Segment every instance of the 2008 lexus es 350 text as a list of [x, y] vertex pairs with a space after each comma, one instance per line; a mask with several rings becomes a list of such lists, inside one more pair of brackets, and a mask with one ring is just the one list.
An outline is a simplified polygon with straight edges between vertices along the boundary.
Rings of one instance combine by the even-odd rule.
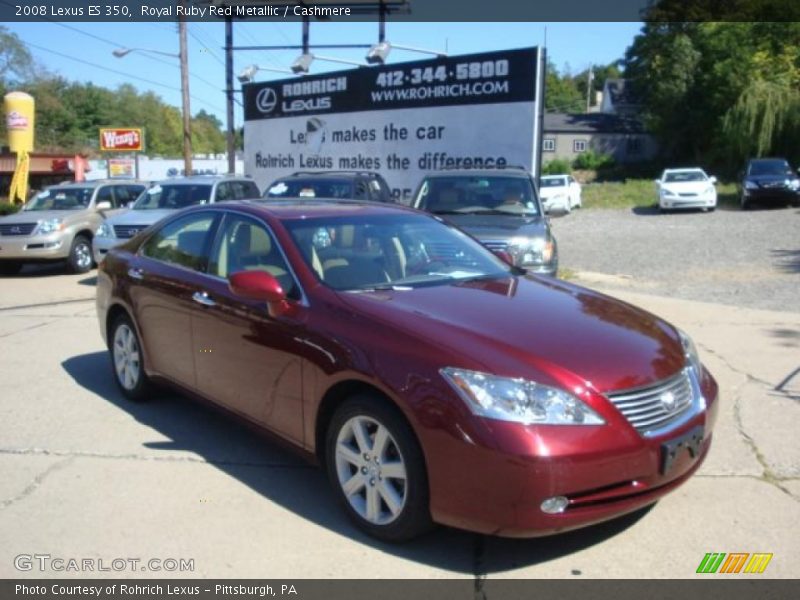
[[563, 531], [606, 520], [651, 504], [687, 480], [698, 468], [709, 451], [717, 408], [718, 385], [700, 362], [692, 341], [675, 327], [635, 307], [569, 283], [526, 273], [434, 216], [390, 204], [306, 200], [300, 203], [251, 201], [195, 207], [175, 214], [110, 252], [99, 268], [97, 305], [100, 328], [110, 351], [114, 375], [123, 393], [134, 401], [149, 398], [152, 384], [165, 383], [210, 402], [286, 440], [325, 467], [342, 507], [362, 529], [379, 538], [398, 541], [417, 536], [435, 523], [504, 536], [535, 536]]

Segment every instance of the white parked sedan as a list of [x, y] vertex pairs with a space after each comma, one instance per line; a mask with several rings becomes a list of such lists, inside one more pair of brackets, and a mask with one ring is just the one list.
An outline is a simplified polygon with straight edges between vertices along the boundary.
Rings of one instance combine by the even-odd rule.
[[543, 207], [546, 212], [559, 211], [568, 213], [574, 208], [582, 206], [581, 191], [581, 186], [571, 175], [551, 175], [541, 177], [539, 189]]
[[666, 169], [662, 174], [661, 178], [656, 180], [658, 205], [660, 210], [685, 209], [702, 209], [706, 211], [714, 211], [717, 205], [717, 192], [715, 186], [717, 181], [715, 177], [709, 177], [701, 168], [686, 168], [682, 169]]

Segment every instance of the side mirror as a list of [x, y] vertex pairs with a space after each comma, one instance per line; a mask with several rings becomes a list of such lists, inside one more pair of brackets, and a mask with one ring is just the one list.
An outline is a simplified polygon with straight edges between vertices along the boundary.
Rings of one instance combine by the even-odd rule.
[[714, 176], [710, 176], [709, 179], [710, 183], [715, 184], [718, 182], [717, 178]]
[[110, 210], [112, 207], [110, 202], [108, 201], [101, 201], [96, 204], [96, 209], [99, 210]]
[[513, 258], [510, 253], [504, 250], [498, 250], [492, 250], [492, 252], [499, 258], [511, 266], [514, 266]]
[[281, 285], [273, 275], [264, 271], [256, 270], [252, 271], [242, 271], [234, 273], [229, 276], [229, 289], [238, 296], [252, 300], [266, 302], [269, 306], [271, 315], [279, 314], [288, 308], [287, 297]]

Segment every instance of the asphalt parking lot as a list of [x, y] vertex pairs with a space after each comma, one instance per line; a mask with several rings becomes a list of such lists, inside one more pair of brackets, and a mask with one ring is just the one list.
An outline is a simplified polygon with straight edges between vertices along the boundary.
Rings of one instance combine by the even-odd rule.
[[[609, 211], [583, 211], [555, 221], [564, 266], [577, 270], [580, 280], [646, 308], [685, 328], [697, 342], [703, 359], [721, 384], [720, 416], [710, 457], [693, 480], [649, 509], [603, 525], [555, 537], [529, 540], [507, 540], [442, 529], [409, 544], [394, 546], [376, 542], [355, 530], [335, 504], [322, 472], [213, 411], [168, 392], [143, 405], [126, 402], [114, 384], [94, 315], [94, 275], [67, 276], [54, 269], [28, 269], [18, 277], [0, 279], [0, 366], [3, 387], [0, 500], [0, 577], [55, 577], [79, 574], [15, 570], [14, 558], [23, 553], [68, 558], [194, 559], [194, 571], [166, 573], [171, 576], [286, 578], [468, 578], [490, 590], [492, 580], [503, 578], [691, 578], [706, 552], [773, 552], [765, 577], [800, 577], [796, 556], [800, 550], [800, 443], [796, 434], [800, 413], [800, 312], [796, 299], [800, 274], [796, 259], [784, 273], [772, 260], [771, 249], [797, 250], [797, 236], [789, 237], [788, 223], [797, 223], [798, 210], [734, 214], [646, 216], [634, 214], [611, 215]], [[646, 257], [676, 256], [727, 230], [733, 233], [720, 251], [735, 252], [721, 258], [704, 251], [692, 265], [720, 276], [703, 297], [698, 282], [674, 289], [668, 277], [680, 278], [680, 267], [649, 265]], [[624, 270], [609, 270], [620, 262], [627, 242], [637, 260]], [[92, 576], [164, 576], [163, 572], [88, 573]], [[752, 280], [725, 284], [725, 266]], [[742, 290], [733, 300], [723, 292], [726, 284]], [[729, 300], [718, 304], [684, 299], [690, 297]], [[752, 257], [740, 249], [760, 239]], [[769, 279], [756, 267], [773, 264]], [[646, 241], [668, 229], [658, 245]], [[742, 237], [751, 227], [763, 233]], [[687, 223], [704, 223], [690, 232]], [[761, 291], [746, 289], [761, 281]], [[772, 302], [779, 293], [786, 302]]]
[[656, 294], [740, 306], [780, 311], [800, 311], [800, 208], [769, 208], [743, 212], [722, 207], [712, 213], [691, 211], [661, 214], [654, 208], [627, 210], [578, 210], [564, 217], [553, 215], [552, 222], [559, 245], [561, 266], [578, 272], [584, 280], [622, 289], [634, 289]]

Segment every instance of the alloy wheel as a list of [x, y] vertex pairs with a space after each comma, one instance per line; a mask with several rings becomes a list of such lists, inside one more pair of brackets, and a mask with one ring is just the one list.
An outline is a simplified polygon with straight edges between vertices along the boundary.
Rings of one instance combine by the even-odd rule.
[[406, 465], [398, 444], [388, 429], [376, 419], [365, 416], [355, 416], [346, 421], [338, 433], [335, 451], [335, 463], [338, 482], [349, 504], [362, 519], [373, 525], [388, 525], [400, 516], [407, 502], [408, 486]]
[[137, 340], [135, 334], [127, 324], [123, 323], [116, 328], [113, 344], [113, 354], [115, 370], [120, 385], [125, 389], [130, 391], [134, 389], [138, 383], [141, 371], [140, 354]]

